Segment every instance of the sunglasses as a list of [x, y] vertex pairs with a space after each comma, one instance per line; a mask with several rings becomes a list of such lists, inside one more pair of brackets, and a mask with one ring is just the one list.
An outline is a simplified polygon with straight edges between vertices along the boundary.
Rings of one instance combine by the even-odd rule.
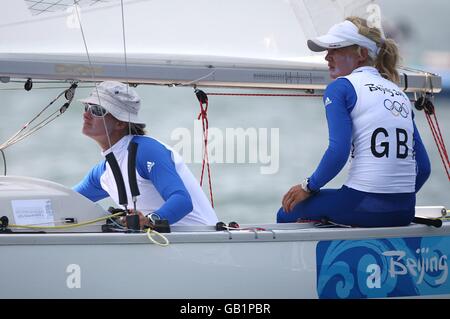
[[101, 106], [96, 104], [93, 104], [85, 103], [85, 109], [84, 107], [85, 112], [87, 112], [89, 111], [91, 115], [92, 115], [95, 117], [103, 117], [110, 112], [108, 112], [108, 111]]

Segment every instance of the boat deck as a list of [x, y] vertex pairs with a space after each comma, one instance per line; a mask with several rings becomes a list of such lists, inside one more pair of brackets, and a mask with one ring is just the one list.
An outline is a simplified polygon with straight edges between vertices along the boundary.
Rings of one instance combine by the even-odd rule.
[[[303, 241], [346, 240], [405, 237], [444, 236], [450, 236], [450, 221], [444, 221], [442, 227], [438, 228], [422, 225], [412, 224], [406, 227], [362, 228], [318, 227], [311, 223], [299, 224], [265, 224], [259, 225], [253, 224], [241, 225], [242, 230], [233, 230], [217, 231], [211, 226], [184, 226], [172, 227], [172, 232], [161, 234], [166, 237], [170, 244], [187, 243], [266, 242]], [[63, 245], [106, 244], [152, 244], [146, 233], [102, 233], [98, 232], [74, 233], [29, 233], [17, 232], [0, 234], [0, 245]], [[156, 240], [160, 240], [157, 234], [153, 236]]]

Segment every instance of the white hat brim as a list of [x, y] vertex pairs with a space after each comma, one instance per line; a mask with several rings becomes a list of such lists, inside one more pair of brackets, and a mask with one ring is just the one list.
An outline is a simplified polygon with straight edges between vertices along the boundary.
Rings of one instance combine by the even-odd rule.
[[334, 49], [346, 47], [353, 45], [355, 45], [353, 43], [338, 37], [331, 35], [328, 34], [311, 40], [307, 40], [307, 44], [310, 50], [314, 52], [322, 52], [330, 49]]
[[118, 113], [114, 110], [109, 107], [108, 103], [99, 103], [99, 99], [97, 95], [92, 95], [88, 97], [83, 99], [78, 99], [79, 102], [84, 103], [93, 104], [97, 104], [101, 106], [105, 109], [114, 117], [119, 120], [124, 122], [128, 122], [142, 125], [146, 124], [138, 118], [139, 117], [134, 114], [128, 113]]

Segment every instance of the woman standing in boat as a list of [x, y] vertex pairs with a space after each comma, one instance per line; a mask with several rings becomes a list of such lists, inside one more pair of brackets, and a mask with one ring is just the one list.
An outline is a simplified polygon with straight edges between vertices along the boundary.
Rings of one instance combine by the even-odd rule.
[[[145, 216], [156, 214], [159, 218], [168, 220], [170, 224], [183, 225], [214, 225], [218, 222], [216, 215], [201, 187], [178, 153], [157, 140], [145, 135], [145, 124], [139, 119], [138, 114], [140, 107], [140, 98], [134, 89], [123, 83], [112, 81], [105, 81], [96, 86], [88, 98], [80, 100], [85, 106], [84, 119], [82, 132], [97, 142], [101, 149], [103, 157], [113, 153], [116, 159], [125, 183], [127, 202], [132, 204], [132, 199], [128, 182], [128, 147], [132, 141], [137, 144], [136, 163], [136, 174], [140, 195], [136, 203], [141, 226], [149, 225], [149, 221]], [[84, 179], [73, 189], [94, 202], [110, 196], [119, 206], [119, 196], [114, 174], [108, 162], [104, 160], [94, 166]]]
[[[327, 219], [335, 223], [359, 227], [381, 227], [402, 226], [410, 224], [415, 214], [416, 195], [430, 175], [430, 161], [414, 121], [414, 116], [409, 98], [396, 84], [399, 80], [397, 65], [399, 58], [398, 49], [394, 41], [383, 38], [381, 31], [377, 28], [368, 26], [367, 21], [356, 17], [351, 17], [332, 27], [326, 35], [308, 41], [308, 47], [315, 52], [328, 51], [326, 58], [331, 78], [335, 79], [326, 89], [323, 99], [325, 106], [329, 132], [329, 146], [315, 172], [299, 185], [292, 187], [282, 200], [282, 207], [277, 214], [277, 222], [294, 222], [299, 219], [314, 220]], [[321, 189], [340, 172], [347, 162], [351, 152], [351, 163], [347, 180], [340, 190]]]

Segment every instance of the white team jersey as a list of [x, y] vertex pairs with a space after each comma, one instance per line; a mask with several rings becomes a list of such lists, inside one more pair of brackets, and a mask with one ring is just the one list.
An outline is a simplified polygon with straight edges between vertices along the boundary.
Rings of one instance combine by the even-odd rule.
[[[186, 165], [179, 154], [163, 143], [159, 141], [158, 142], [168, 149], [171, 153], [175, 168], [192, 200], [193, 210], [173, 225], [215, 225], [218, 220], [216, 215], [209, 201], [200, 186], [198, 182]], [[137, 210], [141, 211], [145, 215], [157, 211], [165, 202], [151, 181], [142, 177], [137, 171], [136, 177], [141, 196], [138, 197], [137, 204]], [[128, 153], [127, 148], [133, 136], [129, 135], [124, 137], [119, 141], [110, 149], [102, 153], [102, 155], [113, 152], [121, 169], [125, 184], [128, 199], [129, 207], [133, 208], [131, 194], [128, 182]], [[106, 163], [105, 170], [100, 177], [101, 186], [118, 205], [119, 203], [119, 198], [116, 184], [113, 173], [108, 163]], [[155, 162], [137, 162], [136, 166], [141, 166], [146, 170], [150, 171]]]
[[359, 191], [375, 193], [415, 193], [416, 164], [413, 149], [413, 132], [414, 132], [411, 103], [406, 94], [396, 85], [392, 82], [383, 78], [374, 67], [363, 67], [357, 69], [351, 74], [345, 77], [350, 81], [356, 91], [357, 101], [355, 106], [350, 115], [353, 123], [352, 136], [352, 158], [348, 177], [345, 185]]

